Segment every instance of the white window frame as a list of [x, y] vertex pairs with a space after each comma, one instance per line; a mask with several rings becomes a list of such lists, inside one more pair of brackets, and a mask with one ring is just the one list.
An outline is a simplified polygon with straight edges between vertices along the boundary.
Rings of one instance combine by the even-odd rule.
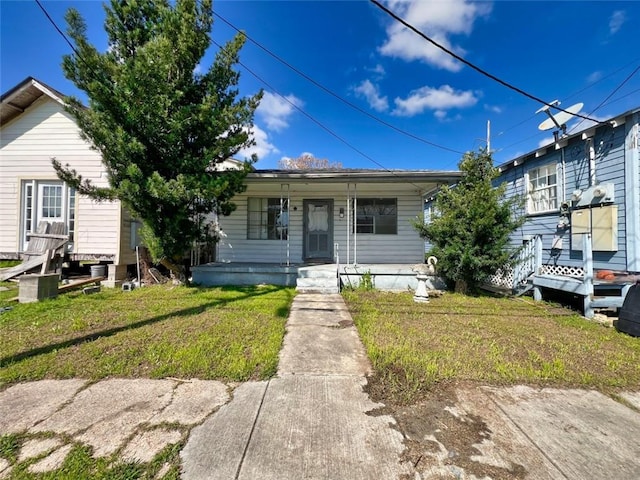
[[[553, 163], [545, 164], [528, 170], [525, 175], [525, 184], [527, 187], [527, 214], [538, 214], [554, 212], [558, 210], [559, 206], [559, 202], [560, 186], [558, 182], [560, 175], [558, 168], [558, 163]], [[554, 177], [554, 182], [550, 181]]]
[[[70, 236], [70, 241], [67, 247], [67, 251], [72, 251], [75, 238], [76, 222], [76, 205], [77, 197], [75, 189], [69, 187], [61, 181], [57, 180], [36, 179], [32, 180], [23, 180], [21, 183], [20, 195], [21, 209], [21, 221], [20, 225], [21, 239], [21, 245], [23, 251], [27, 249], [29, 238], [28, 234], [36, 232], [39, 221], [63, 221], [67, 227], [67, 231]], [[45, 187], [52, 187], [62, 187], [62, 195], [60, 209], [62, 214], [58, 217], [42, 217], [43, 201], [42, 193]]]

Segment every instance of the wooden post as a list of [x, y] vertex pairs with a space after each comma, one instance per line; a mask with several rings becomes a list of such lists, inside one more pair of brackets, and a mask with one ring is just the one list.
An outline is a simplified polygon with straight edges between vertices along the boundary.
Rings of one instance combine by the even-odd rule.
[[542, 250], [543, 252], [542, 243], [542, 235], [535, 235], [535, 256], [534, 275], [540, 274], [542, 263], [542, 257], [543, 259]]
[[593, 280], [593, 258], [592, 249], [591, 234], [584, 234], [582, 239], [583, 245], [583, 262], [585, 293], [583, 301], [584, 311], [584, 316], [587, 318], [593, 318], [595, 314], [594, 310], [591, 304], [594, 291]]
[[[534, 238], [534, 277], [540, 275], [542, 263], [542, 236], [537, 234]], [[542, 291], [540, 287], [534, 285], [533, 291], [534, 301], [542, 301]]]

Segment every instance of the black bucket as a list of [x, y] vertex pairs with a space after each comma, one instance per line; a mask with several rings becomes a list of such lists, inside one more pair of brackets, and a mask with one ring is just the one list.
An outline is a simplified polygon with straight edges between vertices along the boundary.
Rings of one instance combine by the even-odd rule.
[[620, 310], [618, 319], [615, 323], [615, 327], [619, 331], [627, 333], [630, 335], [638, 337], [640, 336], [640, 283], [637, 283], [631, 287], [627, 293], [622, 307]]

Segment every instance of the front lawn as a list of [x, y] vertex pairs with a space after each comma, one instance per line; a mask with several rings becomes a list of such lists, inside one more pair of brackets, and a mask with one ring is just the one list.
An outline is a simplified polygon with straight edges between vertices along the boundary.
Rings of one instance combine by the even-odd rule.
[[129, 293], [107, 288], [94, 295], [84, 295], [81, 290], [64, 294], [55, 299], [29, 304], [10, 303], [7, 299], [17, 296], [17, 288], [9, 283], [2, 283], [14, 289], [0, 292], [0, 308], [10, 306], [10, 310], [0, 313], [0, 383], [53, 378], [79, 378], [97, 379], [111, 376], [160, 378], [171, 377], [243, 381], [251, 379], [265, 379], [275, 374], [289, 309], [294, 295], [293, 289], [269, 286], [216, 288], [173, 287], [165, 285], [137, 289]]
[[387, 293], [372, 291], [346, 291], [344, 296], [373, 365], [376, 374], [371, 384], [380, 396], [401, 403], [408, 402], [429, 391], [438, 383], [471, 381], [492, 384], [537, 384], [599, 389], [605, 391], [619, 388], [636, 389], [640, 387], [640, 340], [586, 320], [569, 310], [543, 303], [536, 303], [527, 298], [514, 299], [485, 296], [471, 297], [448, 293], [425, 304], [415, 303], [410, 293]]

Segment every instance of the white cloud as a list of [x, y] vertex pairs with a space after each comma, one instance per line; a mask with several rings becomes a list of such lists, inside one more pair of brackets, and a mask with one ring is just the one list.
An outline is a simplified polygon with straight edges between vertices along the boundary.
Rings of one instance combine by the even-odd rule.
[[602, 71], [595, 71], [588, 75], [587, 79], [587, 83], [591, 84], [596, 82], [602, 79], [603, 75]]
[[493, 105], [485, 104], [484, 107], [486, 111], [493, 113], [500, 114], [503, 112], [503, 108], [499, 106], [495, 105]]
[[[481, 16], [486, 16], [491, 10], [491, 4], [487, 2], [472, 2], [468, 0], [452, 0], [432, 2], [418, 0], [406, 1], [394, 0], [387, 2], [391, 10], [417, 29], [448, 49], [460, 55], [466, 52], [458, 45], [451, 44], [450, 35], [470, 35], [475, 19]], [[409, 61], [420, 60], [436, 67], [455, 72], [462, 68], [462, 64], [395, 20], [387, 29], [387, 38], [378, 51], [384, 55], [403, 59]]]
[[383, 98], [380, 94], [379, 87], [367, 79], [362, 82], [353, 89], [357, 97], [366, 99], [370, 107], [379, 112], [382, 112], [388, 109], [388, 99], [385, 95]]
[[626, 13], [623, 9], [614, 11], [609, 20], [609, 32], [611, 36], [618, 32], [626, 21]]
[[443, 110], [437, 110], [434, 112], [434, 116], [441, 121], [445, 119], [447, 115], [447, 112]]
[[396, 106], [392, 113], [399, 116], [413, 116], [422, 113], [427, 109], [436, 110], [435, 114], [437, 118], [444, 118], [442, 112], [452, 108], [464, 108], [472, 106], [476, 104], [478, 100], [473, 91], [457, 91], [448, 85], [443, 85], [437, 89], [426, 86], [411, 92], [407, 99], [395, 98], [394, 102]]
[[376, 66], [368, 70], [371, 72], [378, 75], [379, 76], [383, 76], [387, 73], [386, 72], [384, 68], [381, 64], [377, 64]]
[[293, 94], [288, 95], [284, 98], [278, 95], [273, 94], [269, 92], [264, 92], [264, 94], [256, 113], [266, 123], [266, 128], [277, 132], [281, 131], [289, 126], [288, 120], [295, 110], [295, 106], [299, 107], [303, 106], [303, 102]]
[[549, 145], [554, 143], [554, 138], [553, 136], [551, 137], [546, 137], [538, 142], [538, 148], [549, 146]]
[[241, 158], [249, 158], [255, 153], [260, 160], [271, 154], [279, 153], [279, 151], [273, 144], [269, 142], [268, 134], [258, 126], [254, 124], [251, 130], [250, 134], [257, 144], [242, 150], [236, 154]]

